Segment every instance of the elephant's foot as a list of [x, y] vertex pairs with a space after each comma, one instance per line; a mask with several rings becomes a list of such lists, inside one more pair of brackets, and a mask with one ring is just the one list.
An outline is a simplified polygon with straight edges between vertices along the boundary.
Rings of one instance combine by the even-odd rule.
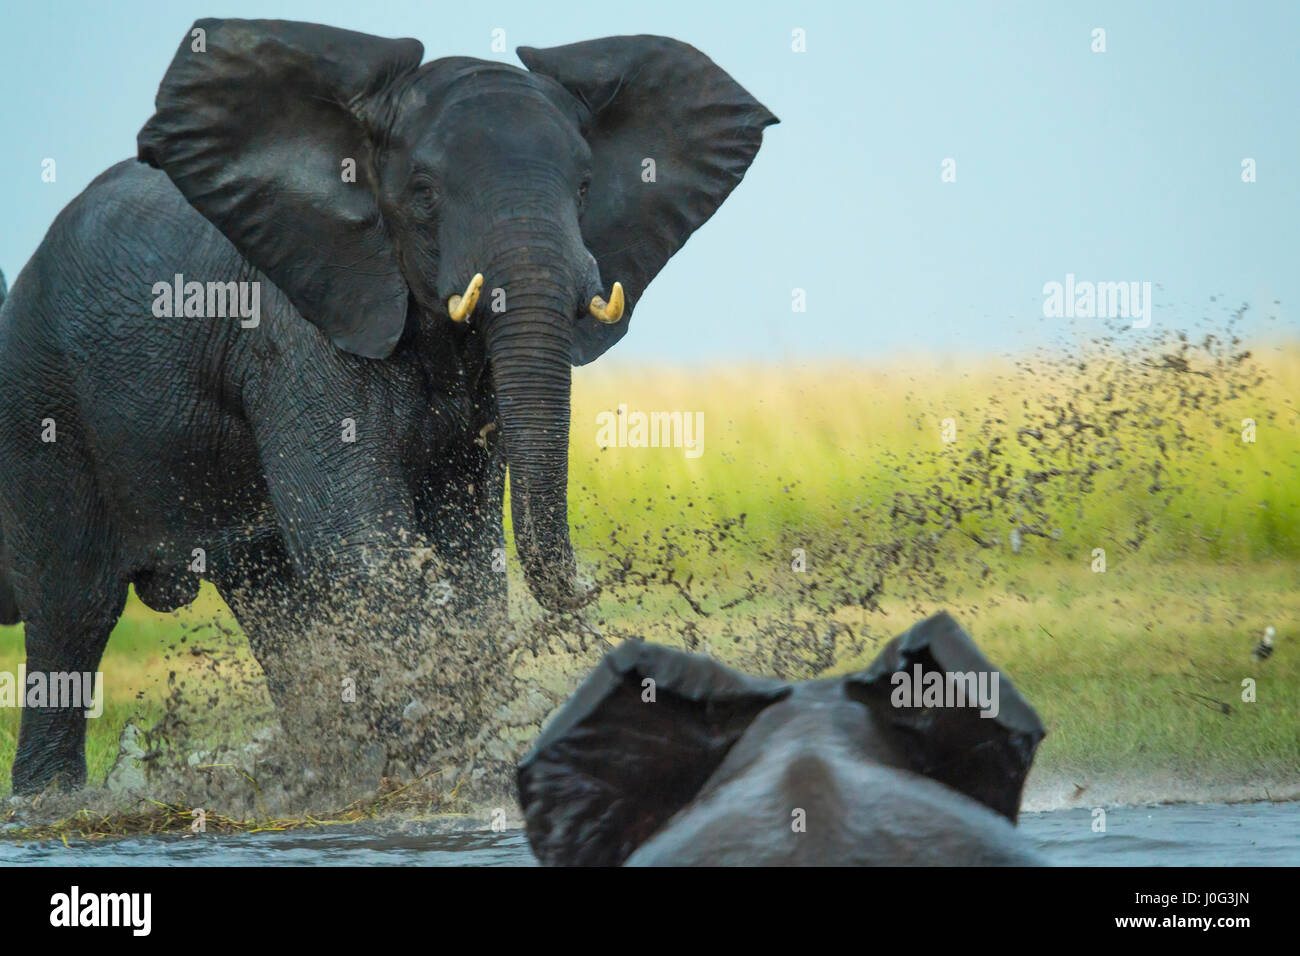
[[[87, 767], [84, 754], [84, 718], [81, 712], [39, 711], [33, 708], [24, 710], [19, 745], [11, 772], [12, 792], [18, 796], [35, 795], [50, 789], [69, 791], [84, 788], [87, 777]], [[69, 725], [74, 721], [81, 726], [75, 729]]]

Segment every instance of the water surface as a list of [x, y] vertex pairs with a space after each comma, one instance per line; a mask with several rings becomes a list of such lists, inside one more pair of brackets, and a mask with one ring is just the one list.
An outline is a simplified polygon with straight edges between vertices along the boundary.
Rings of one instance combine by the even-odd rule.
[[[486, 866], [536, 866], [521, 829], [497, 832], [442, 820], [429, 822], [387, 821], [275, 834], [162, 836], [77, 843], [0, 843], [0, 865], [122, 866], [127, 865], [195, 866], [333, 865]], [[1300, 865], [1300, 803], [1256, 803], [1248, 804], [1187, 804], [1108, 808], [1105, 833], [1094, 832], [1091, 811], [1080, 809], [1021, 814], [1021, 827], [1048, 859], [1060, 865], [1087, 866], [1167, 865], [1172, 866]]]

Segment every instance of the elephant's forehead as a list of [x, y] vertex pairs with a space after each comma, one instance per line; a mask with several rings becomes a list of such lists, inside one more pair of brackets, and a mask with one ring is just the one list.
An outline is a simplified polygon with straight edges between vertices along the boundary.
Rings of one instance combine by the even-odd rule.
[[819, 681], [796, 685], [788, 697], [764, 709], [751, 724], [741, 742], [763, 741], [763, 746], [770, 746], [778, 737], [806, 742], [813, 740], [829, 741], [838, 738], [857, 740], [867, 731], [873, 721], [865, 706], [845, 697], [841, 681]]
[[468, 110], [481, 109], [490, 104], [496, 111], [512, 105], [521, 110], [548, 106], [576, 116], [576, 101], [558, 84], [548, 77], [530, 72], [509, 64], [463, 58], [454, 58], [433, 63], [415, 75], [402, 95], [401, 108], [406, 115], [434, 110], [439, 114], [453, 114]]
[[862, 758], [888, 764], [899, 764], [899, 756], [895, 744], [866, 706], [847, 696], [842, 677], [797, 683], [787, 698], [763, 710], [748, 728], [729, 756], [741, 763], [765, 758], [787, 745], [796, 750], [809, 747], [823, 747], [853, 752]]
[[837, 760], [851, 759], [894, 764], [896, 756], [888, 741], [881, 736], [867, 708], [845, 697], [834, 681], [819, 681], [795, 686], [790, 696], [766, 708], [759, 713], [701, 790], [708, 792], [759, 766], [785, 763], [800, 754], [815, 753]]
[[793, 685], [790, 699], [805, 702], [823, 701], [828, 702], [847, 700], [844, 679], [840, 677], [834, 677], [800, 682]]
[[591, 152], [581, 134], [573, 102], [564, 94], [558, 97], [540, 83], [538, 78], [518, 70], [497, 72], [480, 81], [472, 76], [440, 98], [421, 100], [416, 108], [406, 104], [398, 121], [399, 138], [411, 148], [432, 157], [472, 155], [481, 158], [500, 157], [512, 161], [522, 157], [550, 157], [567, 162], [586, 162]]

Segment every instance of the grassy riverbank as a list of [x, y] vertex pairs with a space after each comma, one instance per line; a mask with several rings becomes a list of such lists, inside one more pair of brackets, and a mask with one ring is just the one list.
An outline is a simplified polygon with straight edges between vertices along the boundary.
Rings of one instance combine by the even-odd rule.
[[[1035, 774], [1073, 776], [1082, 784], [1097, 775], [1143, 772], [1230, 779], [1300, 770], [1300, 658], [1289, 640], [1269, 659], [1258, 663], [1249, 654], [1266, 624], [1300, 621], [1300, 593], [1293, 564], [1259, 564], [1240, 567], [1172, 563], [1098, 575], [1085, 568], [1029, 567], [1004, 586], [969, 592], [947, 606], [1039, 710], [1050, 732], [1040, 750]], [[168, 649], [184, 626], [193, 629], [222, 612], [215, 594], [207, 591], [197, 607], [177, 616], [154, 614], [134, 600], [114, 635], [103, 664], [108, 692], [103, 717], [87, 722], [91, 780], [100, 781], [113, 762], [122, 728], [132, 716], [145, 727], [162, 716], [171, 673], [178, 669], [201, 681], [202, 659]], [[656, 640], [681, 644], [675, 614], [664, 612], [674, 602], [667, 596], [640, 609], [609, 609], [603, 625], [613, 633], [639, 633]], [[861, 618], [864, 632], [882, 639], [906, 628], [923, 611], [900, 599], [885, 601], [882, 611], [867, 615], [855, 608], [839, 615], [850, 623]], [[556, 654], [533, 665], [559, 684], [578, 679], [588, 664]], [[0, 711], [0, 768], [10, 766], [18, 727], [18, 711]], [[743, 628], [736, 615], [719, 614], [698, 627], [706, 648], [728, 623]], [[0, 654], [0, 670], [15, 670], [21, 661], [15, 641], [6, 641]], [[834, 670], [850, 670], [868, 662], [871, 650], [835, 665]], [[1242, 702], [1242, 680], [1256, 680], [1256, 701]], [[715, 652], [727, 657], [727, 643], [718, 639]]]
[[[877, 644], [933, 610], [948, 607], [1039, 710], [1050, 730], [1034, 772], [1087, 781], [1102, 774], [1164, 773], [1224, 780], [1300, 776], [1300, 567], [1300, 347], [1268, 349], [1245, 361], [1216, 346], [1178, 354], [1176, 346], [1140, 354], [1106, 352], [1061, 364], [994, 362], [972, 366], [899, 363], [878, 369], [803, 367], [666, 371], [597, 366], [575, 372], [570, 495], [577, 551], [604, 593], [593, 618], [608, 637], [638, 636], [696, 647], [744, 665], [776, 655], [824, 622], [838, 621], [827, 645], [803, 658], [808, 673], [863, 666]], [[107, 690], [104, 715], [88, 724], [91, 782], [103, 781], [128, 718], [147, 726], [160, 717], [176, 680], [203, 687], [208, 644], [236, 647], [233, 666], [256, 670], [241, 642], [221, 636], [234, 623], [207, 587], [196, 605], [174, 615], [154, 614], [132, 598], [103, 659]], [[688, 458], [683, 448], [600, 448], [598, 414], [619, 408], [703, 413], [702, 454]], [[523, 676], [562, 689], [579, 679], [591, 660], [555, 652], [521, 664]], [[0, 709], [0, 796], [6, 793], [20, 714]], [[15, 672], [22, 659], [21, 628], [0, 628], [0, 671]], [[1278, 630], [1278, 651], [1261, 664], [1249, 654], [1268, 624]], [[1256, 681], [1255, 702], [1242, 701], [1246, 679]], [[1254, 422], [1254, 441], [1243, 441], [1246, 418]]]

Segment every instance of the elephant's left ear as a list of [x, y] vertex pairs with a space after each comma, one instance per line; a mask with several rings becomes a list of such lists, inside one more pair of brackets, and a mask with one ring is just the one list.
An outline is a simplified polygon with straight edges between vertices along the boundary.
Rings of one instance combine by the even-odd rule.
[[741, 180], [760, 147], [763, 128], [779, 120], [704, 54], [683, 42], [657, 36], [623, 36], [542, 49], [522, 47], [516, 52], [528, 69], [554, 78], [585, 106], [592, 117], [585, 133], [593, 155], [593, 176], [581, 232], [607, 286], [621, 281], [627, 299], [623, 319], [610, 325], [582, 316], [574, 335], [574, 365], [593, 361], [626, 333], [631, 312], [647, 285], [696, 229], [708, 219]]
[[788, 684], [746, 676], [704, 657], [649, 643], [629, 641], [608, 654], [552, 720], [517, 769], [517, 783], [529, 841], [537, 858], [545, 865], [619, 865], [695, 795], [762, 710], [791, 693]]
[[[887, 644], [869, 668], [846, 678], [846, 694], [867, 706], [877, 721], [891, 732], [913, 771], [933, 778], [981, 802], [1015, 823], [1024, 783], [1045, 730], [1035, 710], [1017, 691], [1005, 674], [989, 662], [955, 620], [943, 611], [917, 624]], [[987, 689], [990, 707], [981, 707], [980, 691]]]

